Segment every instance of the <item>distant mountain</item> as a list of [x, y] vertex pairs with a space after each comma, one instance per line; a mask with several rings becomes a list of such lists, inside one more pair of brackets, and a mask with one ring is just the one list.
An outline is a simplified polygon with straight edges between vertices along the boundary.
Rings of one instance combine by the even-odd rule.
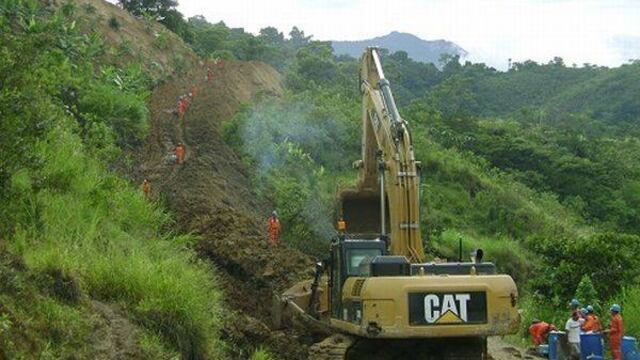
[[431, 62], [437, 64], [442, 54], [460, 55], [461, 57], [465, 57], [469, 53], [453, 42], [442, 40], [427, 41], [408, 33], [403, 33], [394, 31], [387, 35], [370, 39], [355, 41], [331, 41], [336, 55], [349, 55], [356, 58], [360, 57], [364, 49], [369, 46], [377, 46], [388, 49], [392, 52], [402, 50], [408, 53], [408, 56], [414, 60], [424, 62]]

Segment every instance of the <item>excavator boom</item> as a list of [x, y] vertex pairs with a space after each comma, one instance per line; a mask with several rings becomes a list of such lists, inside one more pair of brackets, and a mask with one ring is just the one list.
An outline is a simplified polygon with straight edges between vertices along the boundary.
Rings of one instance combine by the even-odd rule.
[[[377, 48], [369, 47], [361, 59], [360, 71], [362, 102], [362, 159], [355, 165], [360, 169], [357, 188], [343, 191], [341, 195], [342, 209], [342, 217], [350, 224], [356, 224], [355, 230], [359, 232], [377, 232], [390, 241], [390, 254], [406, 256], [411, 262], [417, 263], [425, 260], [419, 222], [419, 198], [420, 176], [417, 162], [414, 155], [411, 136], [406, 121], [402, 119], [397, 109], [388, 80], [384, 76]], [[374, 214], [377, 208], [380, 214]]]

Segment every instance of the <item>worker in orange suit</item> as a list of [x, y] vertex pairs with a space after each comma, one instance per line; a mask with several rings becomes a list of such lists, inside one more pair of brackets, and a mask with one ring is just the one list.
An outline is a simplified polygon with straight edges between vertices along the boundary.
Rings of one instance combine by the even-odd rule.
[[624, 329], [623, 320], [620, 314], [621, 308], [619, 304], [615, 304], [610, 308], [611, 316], [611, 322], [610, 329], [605, 331], [609, 333], [610, 346], [613, 360], [622, 360], [622, 354], [621, 347], [622, 339], [624, 335]]
[[207, 70], [207, 79], [208, 83], [211, 83], [213, 78], [213, 72], [209, 67]]
[[270, 237], [270, 245], [273, 246], [277, 246], [279, 243], [279, 236], [281, 229], [281, 225], [277, 215], [276, 211], [273, 211], [268, 221], [268, 229]]
[[583, 309], [583, 313], [585, 321], [581, 328], [585, 332], [598, 332], [602, 330], [599, 318], [595, 315], [593, 307], [590, 304]]
[[191, 89], [192, 98], [195, 98], [197, 95], [198, 89], [196, 85], [193, 85]]
[[175, 148], [176, 164], [181, 165], [184, 163], [185, 153], [185, 148], [184, 146], [180, 141]]
[[186, 109], [186, 104], [185, 97], [183, 96], [181, 96], [179, 100], [178, 109], [178, 114], [180, 119], [182, 119], [184, 116]]
[[151, 186], [150, 182], [146, 179], [144, 179], [142, 187], [143, 194], [148, 198], [150, 197], [151, 187]]
[[537, 347], [539, 345], [544, 344], [547, 340], [548, 334], [552, 331], [557, 330], [555, 326], [540, 320], [534, 319], [531, 326], [529, 327], [528, 331], [532, 339], [533, 344]]

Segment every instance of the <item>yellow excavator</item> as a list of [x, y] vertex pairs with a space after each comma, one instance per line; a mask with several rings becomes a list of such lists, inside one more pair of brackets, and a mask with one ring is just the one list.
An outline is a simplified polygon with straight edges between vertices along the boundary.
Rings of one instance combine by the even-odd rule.
[[274, 320], [277, 325], [296, 323], [335, 334], [311, 347], [309, 359], [445, 359], [488, 360], [486, 337], [516, 333], [520, 319], [516, 306], [518, 297], [516, 285], [510, 276], [497, 274], [494, 263], [482, 262], [482, 251], [478, 249], [474, 260], [467, 262], [439, 263], [426, 262], [420, 227], [420, 164], [415, 158], [408, 124], [399, 114], [388, 82], [385, 78], [377, 48], [367, 48], [361, 59], [360, 80], [362, 99], [362, 159], [353, 164], [360, 170], [357, 187], [340, 191], [337, 215], [339, 219], [338, 234], [331, 244], [329, 258], [317, 265], [314, 279], [297, 284], [275, 299]]

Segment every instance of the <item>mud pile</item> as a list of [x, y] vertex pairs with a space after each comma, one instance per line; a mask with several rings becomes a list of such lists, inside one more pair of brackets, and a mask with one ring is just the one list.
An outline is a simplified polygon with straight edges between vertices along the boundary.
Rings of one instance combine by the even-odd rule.
[[[157, 88], [150, 99], [152, 123], [151, 133], [137, 156], [136, 182], [146, 178], [151, 182], [153, 198], [164, 203], [175, 214], [177, 231], [192, 232], [201, 236], [196, 250], [217, 267], [225, 289], [225, 297], [230, 308], [236, 310], [227, 328], [228, 340], [242, 346], [266, 344], [282, 358], [300, 359], [306, 357], [306, 347], [295, 343], [297, 334], [273, 332], [268, 327], [273, 294], [282, 290], [298, 280], [312, 276], [313, 260], [304, 255], [283, 246], [274, 249], [268, 246], [266, 221], [271, 210], [269, 206], [257, 200], [250, 183], [248, 170], [243, 166], [237, 153], [224, 142], [221, 135], [221, 124], [232, 117], [240, 106], [257, 95], [279, 97], [283, 92], [280, 75], [272, 68], [260, 62], [227, 62], [222, 68], [214, 68], [212, 82], [206, 80], [207, 66], [199, 65]], [[177, 116], [178, 96], [191, 92], [194, 84], [198, 91], [182, 119]], [[175, 145], [181, 141], [187, 148], [184, 165], [171, 164], [171, 157]]]

